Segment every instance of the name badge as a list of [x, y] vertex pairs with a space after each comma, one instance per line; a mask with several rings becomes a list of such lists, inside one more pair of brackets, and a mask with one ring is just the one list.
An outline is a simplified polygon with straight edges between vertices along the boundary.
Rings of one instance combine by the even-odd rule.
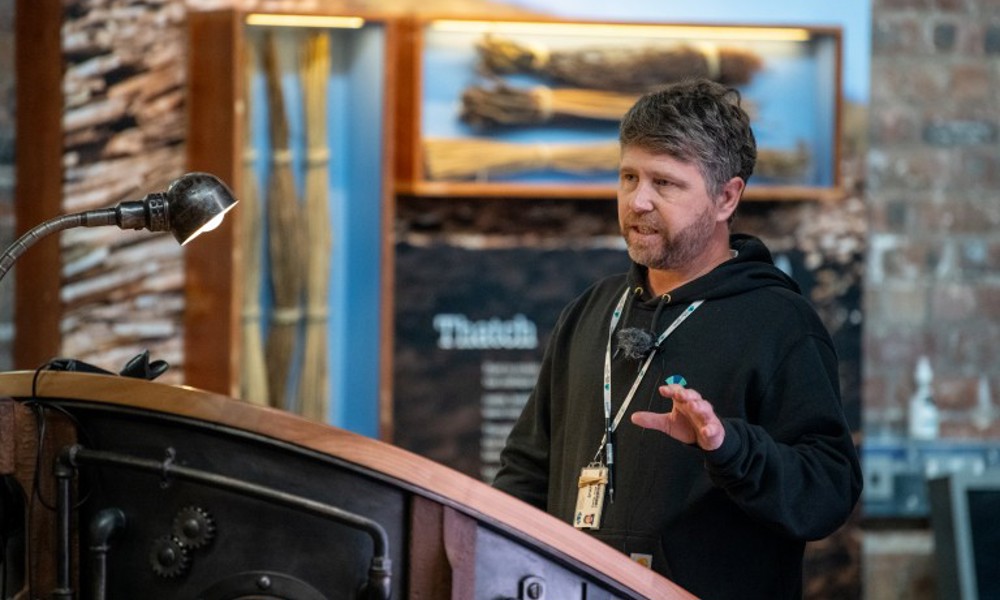
[[604, 503], [605, 491], [608, 480], [608, 467], [594, 465], [582, 468], [578, 484], [578, 494], [575, 515], [573, 523], [576, 528], [596, 530], [600, 528]]

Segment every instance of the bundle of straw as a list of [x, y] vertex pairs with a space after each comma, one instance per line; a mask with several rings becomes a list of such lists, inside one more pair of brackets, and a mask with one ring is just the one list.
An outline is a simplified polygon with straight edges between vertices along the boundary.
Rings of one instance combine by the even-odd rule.
[[244, 71], [244, 128], [245, 132], [240, 214], [241, 246], [244, 250], [242, 289], [242, 321], [241, 336], [243, 368], [241, 372], [240, 391], [241, 398], [250, 403], [264, 406], [268, 405], [268, 387], [261, 319], [261, 308], [259, 298], [262, 275], [261, 271], [262, 249], [262, 226], [260, 212], [259, 188], [255, 171], [256, 154], [251, 139], [251, 102], [250, 83], [258, 62], [256, 44], [248, 43]]
[[300, 66], [304, 86], [305, 112], [307, 126], [307, 165], [305, 186], [306, 234], [308, 246], [305, 283], [306, 303], [305, 345], [298, 396], [300, 413], [305, 417], [322, 422], [326, 421], [329, 393], [327, 366], [327, 316], [330, 258], [332, 241], [329, 225], [329, 204], [328, 191], [329, 149], [327, 143], [327, 121], [325, 107], [326, 98], [325, 89], [330, 68], [330, 42], [327, 32], [311, 34], [306, 40]]
[[582, 174], [602, 172], [613, 172], [617, 167], [619, 156], [618, 142], [606, 142], [590, 144], [525, 144], [501, 142], [478, 138], [430, 138], [424, 141], [424, 150], [427, 173], [430, 179], [436, 180], [487, 179], [493, 175], [545, 170]]
[[751, 51], [739, 48], [720, 48], [710, 44], [632, 47], [626, 46], [589, 47], [571, 50], [550, 50], [537, 44], [527, 45], [492, 35], [486, 35], [477, 46], [481, 71], [494, 75], [525, 73], [546, 77], [556, 82], [576, 87], [636, 93], [643, 93], [682, 79], [699, 77], [712, 79], [728, 85], [746, 84], [763, 65], [762, 59]]
[[572, 88], [554, 88], [538, 86], [529, 89], [517, 88], [501, 83], [490, 86], [472, 86], [463, 91], [461, 118], [464, 122], [477, 127], [487, 127], [501, 125], [525, 125], [542, 123], [559, 118], [574, 118], [611, 121], [618, 121], [639, 97], [634, 94], [623, 94], [609, 91]]
[[776, 180], [793, 180], [801, 178], [807, 171], [811, 163], [811, 156], [806, 143], [799, 142], [795, 150], [759, 149], [754, 174], [759, 177]]
[[[607, 142], [588, 144], [529, 144], [500, 142], [479, 138], [430, 138], [424, 141], [425, 162], [428, 177], [433, 180], [487, 180], [491, 176], [543, 170], [552, 170], [567, 173], [612, 173], [617, 169], [620, 156], [618, 142]], [[796, 150], [758, 149], [755, 176], [770, 178], [790, 178], [801, 175], [808, 166], [810, 159], [808, 149], [801, 143]]]
[[265, 49], [265, 66], [269, 103], [269, 129], [273, 151], [267, 210], [271, 277], [274, 305], [267, 345], [268, 376], [272, 405], [285, 409], [293, 408], [287, 391], [291, 383], [289, 376], [297, 339], [297, 333], [302, 314], [301, 305], [304, 254], [301, 217], [292, 170], [288, 128], [281, 87], [278, 60], [278, 40], [269, 32]]

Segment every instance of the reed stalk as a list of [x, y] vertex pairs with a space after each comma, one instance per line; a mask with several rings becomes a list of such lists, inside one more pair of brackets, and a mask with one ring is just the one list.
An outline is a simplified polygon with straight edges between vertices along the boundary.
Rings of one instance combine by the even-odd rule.
[[255, 166], [257, 155], [251, 138], [252, 104], [250, 84], [259, 62], [257, 45], [252, 41], [247, 44], [243, 77], [244, 115], [244, 141], [243, 164], [241, 171], [240, 246], [243, 250], [243, 268], [241, 308], [242, 327], [241, 331], [242, 365], [240, 387], [240, 398], [252, 404], [264, 406], [269, 405], [267, 373], [261, 320], [262, 316], [260, 298], [262, 278], [262, 253], [263, 239], [260, 192]]
[[304, 230], [293, 176], [287, 116], [281, 87], [279, 61], [279, 39], [275, 34], [268, 32], [264, 58], [269, 107], [268, 120], [273, 155], [267, 206], [268, 242], [272, 288], [274, 303], [266, 349], [270, 398], [273, 406], [288, 410], [294, 409], [289, 389], [296, 388], [290, 378], [302, 313], [301, 305], [304, 257]]
[[330, 153], [327, 141], [326, 89], [330, 68], [330, 39], [326, 32], [311, 34], [305, 41], [300, 63], [300, 67], [304, 90], [305, 115], [307, 125], [307, 160], [305, 184], [306, 234], [307, 243], [305, 285], [306, 308], [305, 341], [298, 394], [300, 414], [310, 419], [326, 422], [329, 403], [328, 360], [327, 343], [328, 301], [332, 239], [329, 222], [329, 173]]

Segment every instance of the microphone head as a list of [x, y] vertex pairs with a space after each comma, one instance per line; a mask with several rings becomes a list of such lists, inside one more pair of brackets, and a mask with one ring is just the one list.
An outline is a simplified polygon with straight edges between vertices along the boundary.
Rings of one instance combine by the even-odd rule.
[[627, 358], [635, 359], [639, 359], [643, 358], [654, 348], [655, 342], [653, 335], [647, 330], [633, 327], [621, 329], [617, 334], [618, 349], [624, 353]]

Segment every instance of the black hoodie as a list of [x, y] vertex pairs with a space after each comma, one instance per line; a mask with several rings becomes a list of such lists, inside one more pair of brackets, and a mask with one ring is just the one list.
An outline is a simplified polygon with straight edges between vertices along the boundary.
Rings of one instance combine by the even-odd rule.
[[[592, 534], [622, 552], [652, 555], [652, 568], [704, 600], [773, 600], [801, 598], [804, 541], [826, 537], [846, 521], [859, 496], [862, 484], [859, 462], [840, 402], [837, 360], [829, 334], [794, 282], [774, 266], [768, 249], [755, 237], [734, 234], [730, 243], [737, 256], [659, 299], [645, 291], [645, 268], [634, 264], [630, 272], [599, 281], [564, 309], [549, 341], [536, 386], [503, 451], [494, 486], [572, 523], [581, 468], [593, 460], [604, 432], [602, 381], [610, 315], [626, 287], [633, 291], [617, 329], [639, 326], [659, 334], [694, 300], [705, 302], [669, 336], [658, 350], [628, 410], [670, 411], [671, 403], [656, 392], [667, 376], [679, 375], [713, 405], [727, 430], [723, 445], [711, 453], [676, 441], [660, 432], [635, 426], [625, 416], [615, 433], [615, 499], [606, 503], [601, 528]], [[642, 361], [617, 352], [612, 362], [612, 415], [617, 413]]]

